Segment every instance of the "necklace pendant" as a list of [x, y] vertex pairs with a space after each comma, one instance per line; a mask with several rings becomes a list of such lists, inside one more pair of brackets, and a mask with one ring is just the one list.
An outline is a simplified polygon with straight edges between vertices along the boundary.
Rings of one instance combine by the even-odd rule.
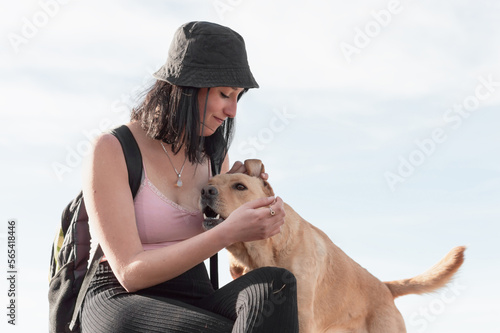
[[176, 183], [176, 187], [182, 187], [183, 185], [182, 181], [180, 177], [180, 176], [179, 174], [178, 179]]
[[162, 147], [170, 162], [174, 170], [178, 177], [177, 181], [175, 185], [177, 187], [182, 187], [183, 185], [183, 183], [181, 179], [181, 175], [184, 169], [185, 164], [187, 160], [187, 154], [181, 168], [180, 172], [178, 172], [173, 163], [167, 151], [162, 142], [163, 141], [159, 141], [161, 146]]

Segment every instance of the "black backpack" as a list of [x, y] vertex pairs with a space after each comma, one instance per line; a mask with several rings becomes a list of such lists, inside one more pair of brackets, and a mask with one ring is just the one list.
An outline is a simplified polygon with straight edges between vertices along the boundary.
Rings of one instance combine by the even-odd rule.
[[[67, 205], [62, 214], [60, 229], [53, 244], [50, 261], [49, 284], [48, 298], [49, 302], [49, 333], [56, 333], [80, 332], [79, 321], [79, 315], [81, 306], [91, 280], [97, 269], [103, 254], [102, 249], [98, 245], [90, 262], [90, 236], [88, 218], [82, 193], [81, 191], [75, 199]], [[111, 131], [111, 134], [115, 135], [121, 143], [125, 158], [128, 172], [129, 184], [134, 198], [140, 186], [142, 174], [142, 157], [138, 145], [128, 127], [124, 125]], [[212, 284], [216, 290], [218, 286], [217, 254], [210, 258], [210, 275]], [[220, 170], [216, 164], [211, 161], [213, 175], [218, 174]]]

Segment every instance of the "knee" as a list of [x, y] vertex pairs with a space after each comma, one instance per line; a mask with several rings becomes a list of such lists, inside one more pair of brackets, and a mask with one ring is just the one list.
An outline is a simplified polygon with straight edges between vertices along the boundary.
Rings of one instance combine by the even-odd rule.
[[271, 274], [274, 278], [274, 280], [285, 283], [296, 284], [296, 279], [292, 272], [284, 268], [276, 267], [265, 267], [261, 269], [265, 269], [268, 270], [270, 275]]
[[272, 285], [273, 292], [286, 292], [284, 293], [292, 292], [296, 292], [297, 282], [295, 277], [292, 272], [284, 268], [276, 267], [263, 267], [252, 271], [264, 276], [265, 280]]

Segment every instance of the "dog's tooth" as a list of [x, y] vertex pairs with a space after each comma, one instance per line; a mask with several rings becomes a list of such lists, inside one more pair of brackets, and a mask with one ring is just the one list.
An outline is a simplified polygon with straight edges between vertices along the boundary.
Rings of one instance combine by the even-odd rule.
[[203, 216], [205, 220], [208, 218], [204, 212]]
[[220, 214], [217, 214], [215, 218], [216, 219], [220, 219]]

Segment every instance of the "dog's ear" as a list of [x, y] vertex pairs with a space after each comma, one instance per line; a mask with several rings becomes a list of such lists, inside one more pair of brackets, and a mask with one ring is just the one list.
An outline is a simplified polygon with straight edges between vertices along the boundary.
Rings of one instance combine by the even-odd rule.
[[254, 177], [260, 177], [261, 174], [265, 172], [265, 169], [263, 164], [261, 160], [255, 159], [248, 159], [244, 161], [244, 165], [246, 170], [246, 174], [247, 174]]
[[[263, 164], [261, 160], [255, 159], [247, 159], [249, 160], [245, 160], [244, 165], [246, 170], [246, 174], [250, 175], [251, 176], [260, 178], [261, 174], [265, 172], [265, 169]], [[265, 180], [261, 178], [263, 182], [265, 194], [269, 196], [273, 196], [275, 195], [273, 190], [269, 183]]]

